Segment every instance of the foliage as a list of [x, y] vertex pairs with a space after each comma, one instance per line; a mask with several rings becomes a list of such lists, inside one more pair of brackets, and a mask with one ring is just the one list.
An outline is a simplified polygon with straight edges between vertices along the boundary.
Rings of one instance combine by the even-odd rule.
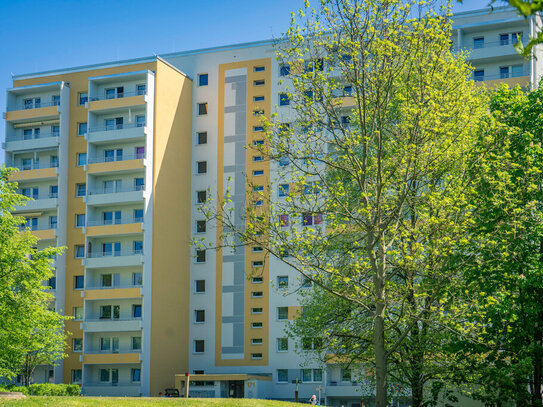
[[461, 341], [460, 356], [463, 361], [462, 380], [477, 384], [473, 396], [491, 405], [499, 406], [508, 400], [514, 400], [517, 405], [542, 407], [541, 390], [543, 367], [543, 154], [541, 129], [543, 125], [543, 88], [526, 94], [520, 88], [510, 89], [504, 86], [492, 94], [490, 109], [497, 125], [492, 132], [482, 133], [474, 152], [474, 158], [479, 162], [472, 203], [475, 208], [471, 250], [478, 252], [477, 262], [466, 269], [466, 276], [480, 297], [479, 310], [469, 315], [469, 322], [483, 327], [477, 334], [476, 341]]
[[0, 173], [0, 376], [10, 378], [19, 373], [28, 379], [37, 364], [53, 364], [64, 356], [65, 338], [63, 327], [64, 318], [49, 308], [54, 297], [45, 290], [44, 282], [52, 276], [52, 258], [62, 252], [61, 248], [50, 247], [40, 250], [36, 249], [38, 239], [27, 230], [20, 230], [25, 220], [20, 216], [13, 216], [12, 212], [17, 205], [24, 205], [27, 199], [16, 192], [18, 184], [8, 182], [9, 169], [1, 168]]
[[290, 407], [299, 406], [299, 404], [273, 400], [243, 399], [194, 399], [172, 398], [159, 398], [119, 397], [31, 397], [26, 399], [10, 401], [3, 401], [0, 397], [0, 406], [7, 406], [28, 407], [41, 406], [72, 407], [144, 407], [151, 406], [202, 407]]
[[[454, 254], [466, 243], [471, 219], [471, 209], [468, 201], [470, 176], [468, 159], [486, 104], [485, 96], [470, 80], [471, 71], [461, 55], [451, 54], [449, 12], [446, 8], [439, 14], [432, 12], [429, 2], [323, 0], [319, 11], [308, 6], [292, 18], [291, 27], [278, 45], [278, 61], [290, 70], [282, 100], [290, 100], [290, 113], [283, 112], [264, 121], [267, 137], [258, 152], [273, 161], [272, 169], [277, 169], [272, 190], [259, 191], [249, 184], [244, 230], [236, 229], [238, 214], [231, 204], [231, 192], [228, 188], [216, 212], [208, 209], [207, 216], [217, 220], [226, 231], [233, 231], [234, 239], [223, 236], [222, 245], [258, 245], [320, 286], [323, 293], [340, 298], [355, 315], [353, 326], [360, 344], [356, 358], [375, 369], [377, 406], [385, 406], [388, 376], [409, 382], [416, 407], [422, 404], [428, 383], [440, 379], [448, 370], [440, 346], [447, 330], [465, 311], [463, 300], [448, 294], [460, 290], [464, 283], [461, 273], [462, 263]], [[276, 200], [279, 184], [282, 184], [284, 199]]]

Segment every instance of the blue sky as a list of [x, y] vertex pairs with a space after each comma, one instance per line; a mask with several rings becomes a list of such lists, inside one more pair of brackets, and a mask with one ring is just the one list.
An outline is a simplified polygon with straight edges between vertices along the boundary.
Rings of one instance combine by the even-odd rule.
[[[204, 1], [166, 0], [0, 0], [0, 111], [5, 112], [5, 90], [12, 86], [11, 73], [18, 74], [146, 56], [156, 54], [266, 39], [284, 33], [290, 20], [290, 12], [303, 5], [303, 0], [269, 0], [260, 2], [236, 0], [210, 0]], [[464, 4], [455, 6], [455, 12], [485, 7], [489, 0], [464, 0]], [[0, 140], [4, 139], [5, 125], [0, 123]], [[4, 155], [0, 154], [0, 164]], [[311, 2], [317, 4], [317, 0]]]

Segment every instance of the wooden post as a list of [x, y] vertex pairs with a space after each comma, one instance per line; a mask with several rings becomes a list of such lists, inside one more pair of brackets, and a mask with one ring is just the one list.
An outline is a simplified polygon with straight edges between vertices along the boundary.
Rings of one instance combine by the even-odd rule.
[[185, 398], [188, 398], [189, 396], [189, 389], [190, 377], [190, 373], [186, 372], [185, 375]]

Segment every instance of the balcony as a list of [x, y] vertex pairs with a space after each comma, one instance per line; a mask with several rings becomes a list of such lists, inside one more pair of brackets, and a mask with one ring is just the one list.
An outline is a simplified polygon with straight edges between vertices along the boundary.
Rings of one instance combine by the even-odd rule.
[[326, 388], [326, 397], [360, 397], [360, 391], [361, 387], [359, 384], [347, 382], [329, 382]]
[[495, 87], [502, 83], [506, 84], [510, 87], [514, 87], [518, 85], [524, 88], [530, 87], [530, 78], [528, 73], [524, 72], [520, 75], [516, 76], [501, 74], [494, 75], [474, 76], [473, 78], [477, 85], [482, 85], [491, 88]]
[[[457, 52], [460, 51], [464, 51], [468, 53], [468, 60], [472, 61], [477, 60], [480, 62], [487, 59], [489, 63], [493, 59], [499, 60], [498, 59], [502, 60], [505, 56], [517, 57], [520, 61], [522, 58], [518, 53], [514, 47], [514, 44], [510, 41], [495, 41], [493, 42], [486, 42], [475, 45], [472, 44], [467, 46], [459, 47], [454, 47], [453, 50]], [[523, 45], [527, 45], [527, 41], [523, 41]]]
[[11, 106], [6, 113], [5, 117], [6, 121], [14, 124], [40, 120], [45, 120], [58, 119], [60, 114], [60, 101], [53, 101], [49, 102], [44, 102]]
[[145, 123], [134, 123], [130, 124], [115, 125], [113, 128], [104, 126], [89, 129], [88, 133], [86, 134], [86, 138], [89, 143], [98, 144], [105, 144], [113, 142], [124, 142], [141, 141], [145, 136]]
[[90, 318], [86, 318], [82, 325], [82, 329], [86, 332], [122, 332], [139, 331], [142, 329], [141, 324], [141, 319], [132, 318], [124, 319], [108, 319]]
[[40, 240], [56, 240], [56, 226], [47, 225], [45, 226], [36, 226], [28, 227], [24, 226], [20, 227], [21, 231], [29, 230], [30, 232]]
[[114, 235], [123, 235], [140, 234], [143, 232], [142, 225], [143, 219], [137, 218], [130, 218], [117, 219], [113, 221], [108, 221], [100, 220], [94, 221], [88, 220], [85, 234], [89, 237], [94, 237]]
[[115, 158], [108, 159], [103, 156], [90, 157], [87, 166], [87, 172], [90, 174], [101, 174], [103, 175], [129, 171], [140, 170], [144, 169], [144, 154], [138, 154], [134, 155], [123, 155], [121, 159]]
[[133, 350], [125, 352], [103, 352], [98, 350], [96, 351], [85, 351], [83, 355], [83, 363], [88, 364], [123, 364], [128, 363], [133, 364], [137, 364], [141, 362], [140, 353]]
[[146, 95], [136, 92], [122, 92], [111, 96], [107, 95], [96, 97], [91, 97], [88, 106], [88, 110], [93, 113], [121, 111], [127, 109], [145, 105], [146, 101], [145, 99]]
[[31, 136], [26, 136], [20, 135], [16, 136], [6, 137], [6, 141], [3, 145], [4, 150], [7, 152], [20, 151], [32, 149], [48, 149], [58, 147], [59, 143], [59, 133], [50, 133], [46, 134], [40, 134], [39, 137]]
[[103, 268], [120, 267], [141, 266], [143, 263], [143, 255], [142, 251], [132, 251], [102, 252], [97, 252], [89, 253], [87, 257], [84, 260], [84, 266], [87, 268]]
[[138, 298], [142, 297], [141, 286], [128, 286], [124, 287], [86, 287], [83, 293], [84, 299], [89, 300], [117, 299], [129, 299]]
[[126, 188], [104, 189], [105, 188], [89, 190], [85, 199], [86, 205], [101, 206], [105, 206], [113, 204], [130, 203], [139, 203], [144, 199], [143, 192], [144, 187], [136, 186], [132, 186]]
[[56, 209], [58, 204], [58, 199], [57, 194], [45, 194], [43, 195], [36, 195], [31, 197], [31, 200], [27, 201], [25, 205], [15, 206], [15, 212], [32, 212], [49, 210]]
[[9, 177], [9, 181], [16, 181], [35, 180], [39, 180], [56, 179], [58, 175], [58, 164], [46, 164], [34, 163], [30, 165], [25, 166], [6, 163], [6, 166], [18, 169], [19, 171], [11, 174]]
[[90, 383], [92, 384], [84, 384], [82, 387], [82, 393], [86, 396], [98, 396], [111, 397], [115, 396], [130, 397], [139, 397], [141, 394], [141, 389], [139, 384], [118, 384], [114, 386], [111, 384], [106, 384], [102, 383], [98, 384]]

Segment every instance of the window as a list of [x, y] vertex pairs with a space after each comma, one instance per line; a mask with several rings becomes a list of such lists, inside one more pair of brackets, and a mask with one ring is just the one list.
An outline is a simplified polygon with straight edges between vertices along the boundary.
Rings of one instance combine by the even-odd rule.
[[302, 369], [302, 382], [322, 382], [322, 370], [320, 369]]
[[73, 312], [74, 320], [82, 320], [83, 318], [83, 307], [73, 307]]
[[52, 106], [59, 106], [60, 104], [60, 95], [53, 95], [52, 98]]
[[100, 277], [101, 288], [102, 287], [112, 287], [113, 283], [113, 278], [112, 274], [102, 274]]
[[49, 228], [52, 229], [57, 229], [57, 216], [49, 216]]
[[255, 66], [253, 69], [254, 72], [261, 72], [265, 71], [265, 67], [263, 66]]
[[78, 95], [78, 104], [81, 105], [86, 105], [84, 104], [88, 102], [88, 92], [80, 92]]
[[305, 72], [322, 71], [323, 69], [323, 58], [313, 60], [305, 61]]
[[475, 70], [473, 73], [474, 82], [475, 81], [484, 81], [484, 78], [485, 74], [484, 69], [479, 69], [481, 70]]
[[135, 119], [136, 125], [136, 127], [145, 127], [146, 122], [146, 118], [145, 115], [136, 115], [136, 121]]
[[77, 214], [76, 217], [76, 227], [84, 227], [85, 225], [85, 214]]
[[83, 289], [84, 287], [84, 276], [80, 275], [82, 276], [74, 276], [74, 289]]
[[197, 280], [195, 281], [195, 285], [194, 292], [197, 293], [204, 293], [205, 291], [205, 280]]
[[207, 115], [208, 110], [207, 105], [207, 103], [199, 103], [197, 104], [198, 110], [198, 115]]
[[263, 339], [261, 338], [252, 338], [251, 343], [253, 345], [262, 345], [263, 343]]
[[288, 350], [288, 338], [277, 338], [277, 352], [287, 352]]
[[521, 43], [523, 40], [523, 33], [521, 32], [517, 32], [519, 33], [512, 33], [511, 35], [511, 39], [513, 44], [517, 44], [519, 39], [520, 39]]
[[80, 122], [82, 123], [78, 123], [78, 136], [82, 136], [86, 134], [87, 132], [87, 123], [85, 122]]
[[48, 287], [49, 285], [50, 289], [55, 290], [56, 288], [56, 277], [52, 277], [50, 279], [49, 277], [48, 283]]
[[140, 304], [136, 304], [132, 305], [132, 317], [135, 318], [141, 318], [142, 314], [142, 305]]
[[105, 129], [106, 131], [117, 130], [123, 129], [124, 122], [124, 118], [122, 117], [116, 117], [118, 118], [110, 119], [105, 119]]
[[253, 132], [261, 132], [265, 129], [264, 128], [263, 126], [253, 126]]
[[205, 322], [205, 310], [195, 310], [194, 313], [194, 319], [195, 323], [201, 323]]
[[253, 176], [260, 176], [264, 175], [264, 170], [253, 170]]
[[342, 368], [341, 370], [342, 378], [342, 382], [351, 382], [351, 371], [350, 369]]
[[134, 382], [140, 382], [141, 380], [141, 369], [139, 368], [132, 368], [131, 371], [131, 381]]
[[253, 146], [263, 146], [264, 144], [264, 140], [257, 140], [253, 141]]
[[104, 161], [106, 162], [121, 161], [123, 160], [123, 149], [107, 149], [109, 150], [104, 150]]
[[198, 86], [207, 86], [208, 84], [208, 74], [206, 73], [204, 74], [198, 74]]
[[196, 223], [196, 232], [199, 233], [205, 233], [206, 231], [206, 221], [204, 220], [197, 220]]
[[311, 287], [313, 283], [312, 282], [310, 279], [304, 276], [302, 280], [302, 282], [301, 287], [306, 288]]
[[194, 353], [203, 353], [205, 349], [205, 345], [204, 340], [194, 340]]
[[279, 94], [279, 105], [282, 106], [286, 106], [290, 104], [290, 100], [288, 94], [284, 93], [280, 93], [282, 94]]
[[100, 382], [109, 382], [110, 378], [110, 369], [100, 369]]
[[302, 349], [305, 350], [314, 350], [319, 349], [322, 345], [322, 340], [319, 338], [302, 338]]
[[252, 247], [252, 252], [254, 253], [258, 253], [263, 252], [263, 248], [259, 246], [256, 246]]
[[202, 145], [207, 144], [207, 132], [198, 132], [197, 135], [197, 143], [198, 145]]
[[206, 250], [196, 250], [196, 262], [199, 263], [205, 263], [206, 259]]
[[253, 261], [252, 263], [252, 267], [262, 267], [263, 265], [263, 261]]
[[286, 76], [290, 75], [290, 65], [288, 64], [281, 64], [279, 68], [280, 77], [281, 76]]
[[473, 48], [476, 49], [484, 48], [484, 37], [474, 37], [473, 40]]
[[85, 255], [85, 246], [83, 245], [76, 245], [75, 248], [75, 258], [83, 258]]
[[265, 84], [265, 80], [255, 80], [253, 83], [254, 86], [263, 86]]
[[123, 98], [124, 96], [124, 87], [120, 86], [122, 87], [120, 87], [105, 89], [105, 97], [106, 99]]
[[282, 257], [280, 258], [289, 257], [289, 253], [288, 246], [284, 245], [281, 245], [279, 249], [279, 255]]
[[280, 184], [279, 187], [279, 197], [285, 197], [289, 195], [289, 184]]
[[197, 161], [197, 174], [206, 174], [207, 172], [207, 161]]
[[106, 305], [104, 306], [100, 306], [100, 319], [119, 319], [120, 317], [120, 306], [118, 305], [110, 306], [112, 305]]
[[253, 116], [260, 116], [264, 115], [264, 110], [262, 109], [258, 109], [253, 111]]
[[142, 345], [141, 336], [131, 337], [131, 346], [132, 350], [141, 350]]
[[261, 102], [265, 100], [265, 97], [263, 96], [254, 96], [253, 98], [253, 102]]
[[253, 188], [253, 192], [262, 192], [264, 189], [264, 187], [262, 186], [254, 186]]
[[288, 287], [288, 276], [278, 276], [277, 279], [277, 284], [278, 288], [283, 289], [289, 288]]
[[133, 241], [133, 250], [134, 254], [143, 254], [143, 241]]
[[278, 369], [277, 372], [277, 382], [280, 383], [288, 383], [288, 369]]
[[114, 211], [103, 212], [103, 222], [105, 225], [120, 224], [121, 224], [121, 219], [122, 213], [121, 211], [117, 211], [113, 212]]
[[86, 195], [86, 184], [84, 183], [79, 183], [77, 184], [76, 185], [76, 197], [82, 197]]
[[82, 352], [83, 344], [83, 339], [81, 338], [73, 338], [72, 342], [73, 342], [72, 346], [73, 352]]
[[254, 298], [262, 298], [263, 296], [263, 292], [261, 291], [255, 291], [251, 293], [251, 297]]
[[139, 223], [143, 222], [144, 218], [144, 210], [142, 209], [136, 209], [133, 211], [134, 221], [135, 223]]
[[52, 198], [58, 198], [58, 186], [54, 185], [51, 185], [49, 189], [49, 197]]
[[263, 310], [263, 308], [259, 307], [254, 307], [256, 308], [252, 308], [251, 311], [252, 314], [262, 314]]
[[509, 34], [501, 34], [499, 35], [500, 41], [500, 45], [504, 46], [509, 44]]
[[136, 94], [139, 95], [145, 95], [146, 93], [146, 84], [139, 84], [137, 85], [136, 86]]
[[[51, 132], [54, 138], [55, 137], [59, 137], [60, 129], [61, 128], [57, 125], [52, 125], [51, 128]], [[39, 136], [35, 138], [39, 138]], [[35, 129], [38, 130], [40, 129]]]
[[87, 161], [87, 154], [85, 153], [78, 153], [77, 156], [77, 166], [82, 166], [86, 165]]
[[71, 372], [72, 380], [71, 378], [71, 383], [74, 384], [81, 384], [82, 380], [82, 370], [80, 369], [73, 369]]
[[261, 156], [253, 156], [253, 160], [251, 161], [255, 162], [259, 162], [263, 161], [263, 157]]
[[258, 284], [263, 283], [263, 277], [252, 277], [252, 280], [251, 280], [253, 284]]
[[499, 69], [500, 75], [500, 79], [510, 78], [509, 77], [509, 66], [504, 66], [506, 67], [500, 67]]
[[201, 191], [197, 191], [197, 203], [205, 203], [207, 199], [207, 194], [205, 190]]
[[256, 329], [261, 328], [263, 327], [263, 323], [261, 322], [253, 322], [251, 325], [251, 327]]
[[144, 178], [134, 178], [134, 187], [136, 191], [140, 191], [144, 190], [145, 185], [144, 180]]
[[132, 273], [132, 284], [135, 286], [141, 286], [142, 284], [142, 273], [140, 272], [136, 272]]
[[51, 168], [55, 168], [59, 166], [58, 156], [50, 156], [50, 166]]
[[517, 77], [522, 76], [524, 75], [523, 70], [523, 65], [521, 64], [519, 65], [515, 65], [511, 66], [512, 73], [512, 77]]
[[252, 353], [251, 355], [251, 359], [256, 359], [254, 360], [262, 359], [262, 353]]
[[288, 307], [277, 307], [277, 319], [280, 320], [287, 320], [288, 318]]
[[106, 351], [104, 352], [110, 351], [111, 347], [111, 338], [109, 337], [101, 337], [100, 340], [100, 351]]

